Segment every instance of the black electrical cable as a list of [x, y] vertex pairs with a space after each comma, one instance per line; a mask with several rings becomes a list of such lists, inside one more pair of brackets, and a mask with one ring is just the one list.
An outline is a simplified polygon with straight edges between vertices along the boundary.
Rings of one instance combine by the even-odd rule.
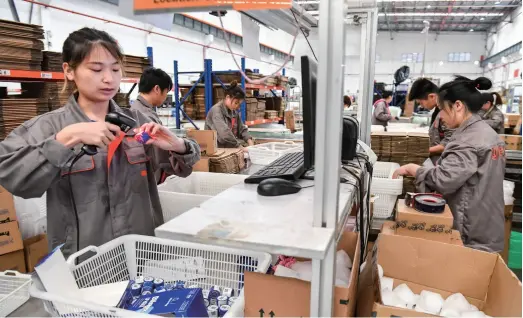
[[[300, 27], [300, 29], [307, 42], [312, 53], [316, 61], [318, 61], [318, 60], [312, 47], [309, 41], [307, 36], [304, 31], [303, 28]], [[293, 15], [298, 26], [299, 28], [299, 23], [295, 14], [291, 9], [290, 11]]]
[[[72, 169], [74, 165], [85, 153], [82, 149], [74, 158], [69, 166], [68, 179], [69, 190], [70, 194], [75, 218], [76, 232], [76, 247], [77, 247], [76, 251], [77, 253], [80, 249], [80, 233], [79, 218], [75, 200], [74, 193], [72, 187], [71, 177]], [[77, 258], [76, 261], [74, 262], [77, 262]]]

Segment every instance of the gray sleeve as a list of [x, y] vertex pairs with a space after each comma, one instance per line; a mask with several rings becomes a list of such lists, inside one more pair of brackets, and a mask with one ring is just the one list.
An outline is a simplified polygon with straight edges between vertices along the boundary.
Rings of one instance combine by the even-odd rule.
[[492, 114], [489, 119], [484, 119], [485, 122], [497, 132], [501, 130], [502, 126], [504, 129], [504, 116], [502, 112], [498, 110], [494, 110]]
[[375, 117], [379, 120], [385, 122], [390, 121], [392, 118], [391, 114], [387, 111], [387, 108], [385, 103], [383, 102], [381, 102], [377, 104], [376, 107], [374, 111], [375, 113]]
[[48, 137], [38, 136], [39, 133], [37, 125], [33, 123], [34, 137], [25, 125], [20, 126], [10, 133], [8, 137], [0, 143], [0, 184], [10, 192], [15, 195], [24, 198], [30, 198], [39, 197], [50, 188], [52, 184], [60, 179], [61, 169], [67, 166], [67, 163], [73, 158], [74, 154], [73, 150], [65, 147], [55, 139], [55, 134]]
[[240, 114], [238, 112], [237, 116], [238, 126], [239, 135], [243, 141], [248, 142], [249, 139], [251, 139], [248, 129], [248, 128], [244, 123], [241, 118]]
[[225, 121], [222, 114], [220, 112], [211, 110], [211, 113], [210, 113], [213, 129], [217, 131], [217, 138], [218, 144], [225, 145], [232, 148], [240, 147], [240, 144], [234, 135], [232, 131]]
[[451, 137], [452, 137], [454, 130], [449, 128], [442, 122], [441, 123], [441, 119], [440, 118], [441, 128], [444, 134], [444, 137], [440, 142], [441, 145], [446, 146], [449, 142]]
[[420, 167], [417, 171], [415, 178], [415, 183], [419, 192], [426, 192], [435, 191], [443, 195], [454, 193], [461, 187], [477, 172], [478, 166], [477, 152], [475, 148], [465, 144], [453, 143], [449, 143], [441, 157], [439, 165], [432, 167]]

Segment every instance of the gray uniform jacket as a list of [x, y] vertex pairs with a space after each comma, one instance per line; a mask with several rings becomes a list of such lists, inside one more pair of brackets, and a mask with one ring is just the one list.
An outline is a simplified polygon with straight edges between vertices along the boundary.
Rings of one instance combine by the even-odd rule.
[[158, 115], [153, 109], [154, 106], [147, 102], [143, 97], [139, 95], [136, 100], [135, 100], [131, 106], [131, 110], [135, 110], [140, 112], [145, 115], [152, 121], [159, 124], [163, 124], [162, 123]]
[[[65, 147], [55, 139], [57, 133], [65, 127], [75, 123], [90, 121], [72, 95], [64, 107], [31, 119], [12, 131], [4, 141], [0, 143], [0, 184], [13, 194], [25, 198], [36, 198], [47, 192], [47, 218], [49, 245], [53, 248], [65, 242], [62, 252], [67, 256], [76, 251], [76, 224], [69, 189], [69, 177], [71, 182], [79, 218], [80, 236], [80, 248], [92, 245], [98, 246], [124, 234], [154, 235], [154, 229], [163, 223], [162, 211], [153, 172], [157, 166], [170, 171], [174, 174], [186, 177], [192, 172], [192, 165], [200, 158], [200, 150], [198, 144], [186, 139], [187, 154], [178, 154], [162, 150], [150, 145], [143, 145], [134, 140], [132, 131], [125, 136], [115, 153], [109, 168], [107, 159], [108, 155], [107, 149], [98, 149], [98, 154], [92, 157], [85, 154], [75, 163], [69, 176], [69, 164], [82, 145], [77, 145], [74, 150]], [[151, 120], [139, 112], [120, 108], [112, 100], [110, 106], [112, 111], [122, 112], [133, 117], [141, 125]]]
[[207, 115], [205, 125], [205, 130], [213, 130], [217, 131], [217, 137], [218, 147], [225, 148], [236, 148], [242, 146], [246, 146], [249, 139], [251, 138], [249, 134], [247, 126], [245, 126], [241, 119], [239, 112], [230, 110], [221, 101], [213, 106]]
[[[429, 129], [429, 142], [431, 147], [441, 144], [441, 145], [446, 146], [452, 136], [454, 130], [447, 127], [440, 118], [440, 114], [438, 113], [434, 121]], [[433, 155], [429, 156], [435, 165], [438, 159], [439, 159], [440, 155]]]
[[372, 125], [378, 125], [387, 126], [389, 121], [392, 119], [392, 116], [385, 101], [381, 100], [376, 102], [372, 118]]
[[491, 127], [499, 134], [504, 134], [504, 115], [501, 110], [495, 106], [492, 106], [489, 110], [485, 111], [481, 109], [478, 113], [479, 116]]
[[505, 170], [505, 144], [495, 132], [476, 114], [467, 120], [456, 130], [435, 167], [422, 167], [418, 169], [416, 176], [416, 186], [420, 192], [436, 191], [444, 196], [454, 216], [454, 228], [460, 232], [464, 244], [469, 247], [490, 252], [499, 252], [503, 250], [504, 240], [504, 211], [503, 182]]

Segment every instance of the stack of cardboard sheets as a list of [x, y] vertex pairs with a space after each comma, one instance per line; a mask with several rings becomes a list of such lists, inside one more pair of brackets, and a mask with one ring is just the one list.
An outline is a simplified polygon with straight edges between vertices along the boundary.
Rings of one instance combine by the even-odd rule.
[[124, 72], [124, 76], [130, 78], [140, 78], [141, 75], [146, 68], [150, 67], [150, 62], [146, 57], [142, 57], [129, 55], [124, 56], [123, 66]]
[[409, 163], [415, 163], [421, 165], [429, 156], [428, 150], [429, 148], [429, 139], [427, 134], [423, 133], [411, 132], [407, 133], [403, 132], [376, 132], [371, 134], [371, 147], [377, 156], [379, 161], [391, 162], [395, 162], [401, 165]]
[[264, 119], [265, 113], [265, 101], [263, 100], [259, 100], [255, 98], [246, 98], [246, 120], [248, 121], [252, 121], [262, 119]]
[[4, 20], [0, 20], [0, 69], [29, 70], [41, 70], [43, 42], [40, 40], [44, 38], [43, 32], [43, 28], [40, 26]]
[[21, 97], [26, 98], [36, 98], [42, 100], [46, 100], [48, 104], [48, 110], [51, 111], [58, 109], [65, 105], [69, 97], [72, 93], [72, 88], [70, 88], [63, 90], [64, 82], [25, 82], [21, 84], [22, 89], [22, 93]]
[[59, 52], [44, 51], [43, 53], [42, 70], [44, 71], [57, 72], [61, 72], [63, 71], [62, 64], [62, 54]]
[[11, 131], [26, 121], [30, 120], [34, 117], [48, 112], [48, 101], [44, 99], [32, 98], [7, 98], [3, 99], [0, 99], [0, 139], [4, 139]]

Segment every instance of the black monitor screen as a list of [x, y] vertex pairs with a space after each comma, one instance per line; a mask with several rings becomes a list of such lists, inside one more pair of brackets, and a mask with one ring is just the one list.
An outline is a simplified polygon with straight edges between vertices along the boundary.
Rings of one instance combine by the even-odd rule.
[[303, 121], [304, 160], [305, 170], [311, 169], [314, 165], [315, 137], [315, 125], [316, 103], [317, 66], [316, 62], [312, 61], [308, 56], [301, 56], [302, 95]]

